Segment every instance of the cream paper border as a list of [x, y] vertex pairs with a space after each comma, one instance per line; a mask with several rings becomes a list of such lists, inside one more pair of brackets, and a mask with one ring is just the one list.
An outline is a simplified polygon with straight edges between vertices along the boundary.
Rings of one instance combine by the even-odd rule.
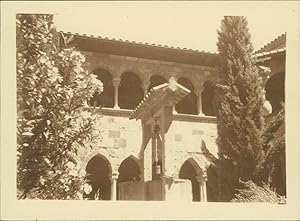
[[[222, 13], [226, 15], [243, 15], [259, 13], [266, 16], [270, 13], [279, 13], [283, 19], [288, 19], [287, 32], [286, 111], [287, 181], [287, 205], [275, 205], [260, 203], [245, 204], [227, 203], [205, 203], [153, 202], [114, 202], [80, 201], [53, 201], [29, 200], [17, 201], [16, 196], [16, 102], [15, 33], [15, 13], [55, 13], [74, 6], [87, 7], [101, 7], [101, 2], [1, 2], [1, 215], [0, 220], [87, 220], [104, 219], [108, 220], [141, 219], [168, 219], [185, 220], [189, 219], [254, 220], [264, 220], [268, 219], [275, 220], [300, 220], [300, 179], [299, 174], [300, 139], [300, 98], [299, 89], [300, 77], [299, 64], [300, 58], [299, 54], [300, 50], [299, 41], [300, 29], [299, 2], [285, 2], [281, 1], [273, 2], [194, 2], [193, 4], [202, 4], [209, 9], [211, 13]], [[128, 4], [149, 4], [149, 2], [128, 2]], [[178, 14], [183, 17], [186, 12], [180, 11]], [[185, 5], [193, 2], [180, 2]], [[154, 2], [150, 4], [157, 4], [160, 2]], [[116, 1], [110, 4], [118, 4]], [[268, 27], [264, 30], [268, 32]]]

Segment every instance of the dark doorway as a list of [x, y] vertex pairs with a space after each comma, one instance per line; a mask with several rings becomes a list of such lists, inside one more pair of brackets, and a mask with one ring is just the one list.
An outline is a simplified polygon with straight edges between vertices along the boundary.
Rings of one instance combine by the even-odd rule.
[[200, 201], [200, 187], [198, 182], [196, 178], [197, 174], [195, 169], [193, 165], [188, 161], [185, 161], [185, 162], [182, 166], [179, 173], [179, 178], [182, 179], [188, 179], [191, 181], [192, 187], [193, 201]]
[[109, 164], [107, 160], [101, 156], [94, 156], [88, 163], [86, 169], [87, 174], [86, 177], [87, 183], [91, 185], [92, 189], [92, 191], [88, 194], [84, 196], [85, 198], [90, 199], [110, 200], [110, 185], [111, 169]]

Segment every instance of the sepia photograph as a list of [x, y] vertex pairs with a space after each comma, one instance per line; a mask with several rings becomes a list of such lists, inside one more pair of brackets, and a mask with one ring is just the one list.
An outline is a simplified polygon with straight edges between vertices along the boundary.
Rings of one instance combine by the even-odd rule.
[[[293, 192], [288, 185], [288, 152], [300, 147], [287, 140], [287, 84], [287, 78], [296, 74], [288, 65], [289, 53], [299, 54], [289, 51], [292, 44], [289, 39], [299, 39], [299, 29], [291, 33], [291, 19], [286, 15], [290, 6], [299, 6], [298, 2], [287, 4], [279, 11], [281, 2], [266, 14], [255, 12], [253, 4], [247, 3], [254, 10], [247, 13], [245, 1], [241, 11], [231, 13], [206, 2], [91, 2], [84, 7], [82, 2], [71, 5], [66, 2], [58, 4], [57, 11], [35, 7], [31, 10], [25, 7], [11, 13], [10, 28], [13, 34], [8, 36], [15, 44], [11, 54], [15, 59], [9, 72], [13, 77], [14, 90], [13, 111], [15, 124], [5, 129], [3, 111], [1, 111], [1, 154], [3, 158], [3, 131], [12, 127], [15, 146], [10, 146], [15, 167], [12, 186], [14, 202], [23, 206], [27, 203], [71, 203], [78, 205], [108, 205], [115, 203], [142, 205], [148, 202], [161, 208], [175, 204], [196, 207], [219, 205], [225, 210], [227, 205], [257, 205], [285, 207], [294, 203]], [[299, 18], [299, 7], [292, 15]], [[135, 219], [145, 219], [152, 216], [139, 217], [131, 216]], [[32, 216], [37, 220], [42, 220], [46, 217]], [[204, 219], [200, 214], [195, 214], [196, 219]], [[7, 95], [1, 92], [1, 101]], [[293, 104], [300, 105], [297, 97]], [[6, 10], [10, 4], [6, 1]], [[176, 220], [183, 216], [174, 216]]]

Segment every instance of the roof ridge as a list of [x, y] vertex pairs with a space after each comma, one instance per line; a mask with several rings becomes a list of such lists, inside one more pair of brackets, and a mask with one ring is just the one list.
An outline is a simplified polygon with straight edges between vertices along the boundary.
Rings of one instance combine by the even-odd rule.
[[118, 39], [111, 37], [96, 36], [91, 34], [91, 35], [84, 34], [76, 32], [75, 33], [73, 32], [59, 31], [63, 33], [63, 34], [76, 35], [82, 37], [89, 38], [93, 38], [105, 40], [122, 42], [124, 43], [128, 43], [146, 46], [152, 47], [156, 47], [169, 49], [178, 50], [189, 52], [196, 52], [210, 54], [215, 55], [219, 54], [216, 52], [210, 52], [202, 50], [201, 51], [197, 49], [184, 48], [180, 47], [165, 45], [152, 43], [136, 41], [125, 39]]

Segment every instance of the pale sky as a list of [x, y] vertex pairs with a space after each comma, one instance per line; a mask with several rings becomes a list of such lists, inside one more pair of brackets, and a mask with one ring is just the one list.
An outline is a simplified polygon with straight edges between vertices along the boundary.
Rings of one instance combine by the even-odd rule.
[[58, 29], [64, 31], [77, 32], [81, 34], [100, 36], [139, 42], [143, 42], [186, 48], [202, 50], [212, 52], [216, 52], [217, 32], [223, 15], [243, 15], [247, 17], [253, 45], [256, 50], [283, 33], [287, 31], [286, 9], [284, 3], [280, 2], [271, 3], [267, 2], [260, 3], [244, 2], [240, 4], [229, 2], [126, 2], [89, 2], [89, 4], [75, 4], [62, 6], [59, 11], [55, 11], [55, 23]]

